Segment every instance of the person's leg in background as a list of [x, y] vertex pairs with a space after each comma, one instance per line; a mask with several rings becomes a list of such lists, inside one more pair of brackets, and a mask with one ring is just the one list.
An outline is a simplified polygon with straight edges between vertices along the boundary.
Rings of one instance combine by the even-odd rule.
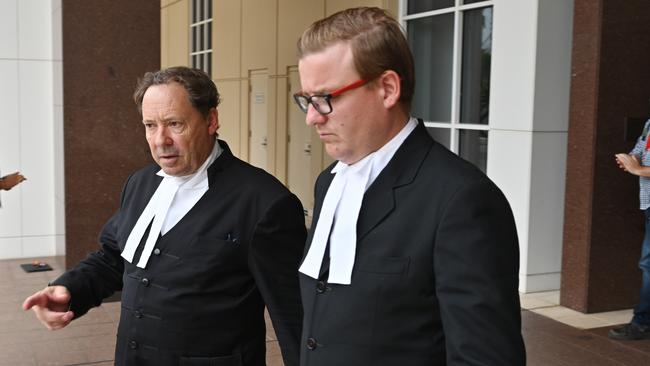
[[644, 239], [642, 244], [641, 257], [639, 261], [639, 267], [642, 272], [642, 283], [640, 293], [639, 301], [634, 310], [634, 315], [631, 322], [622, 327], [610, 330], [608, 334], [610, 338], [622, 340], [629, 340], [650, 339], [650, 207], [644, 211], [645, 221], [645, 230]]
[[634, 308], [634, 316], [632, 322], [638, 325], [645, 326], [650, 326], [650, 208], [645, 210], [645, 232], [641, 257], [639, 263], [639, 267], [642, 272], [642, 283], [638, 305]]

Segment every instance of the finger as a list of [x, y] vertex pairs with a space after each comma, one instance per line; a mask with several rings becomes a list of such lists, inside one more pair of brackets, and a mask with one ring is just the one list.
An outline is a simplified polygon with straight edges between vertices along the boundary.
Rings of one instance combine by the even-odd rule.
[[53, 330], [57, 330], [62, 328], [68, 325], [71, 321], [74, 315], [72, 311], [60, 312], [52, 311], [49, 309], [38, 306], [34, 306], [33, 309], [37, 317], [48, 329]]
[[58, 303], [62, 303], [66, 304], [69, 302], [70, 298], [70, 292], [63, 286], [54, 286], [52, 292], [50, 296], [52, 300]]
[[25, 300], [23, 304], [23, 309], [28, 310], [34, 306], [40, 306], [45, 308], [66, 305], [70, 300], [70, 293], [64, 286], [50, 286], [32, 295]]
[[28, 297], [23, 303], [22, 306], [23, 310], [28, 310], [35, 306], [40, 306], [45, 307], [47, 303], [47, 297], [42, 291]]

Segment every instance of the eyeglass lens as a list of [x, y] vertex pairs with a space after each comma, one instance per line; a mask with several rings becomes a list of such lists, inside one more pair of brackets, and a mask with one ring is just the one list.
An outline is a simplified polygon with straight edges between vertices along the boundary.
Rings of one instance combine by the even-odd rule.
[[326, 114], [331, 113], [331, 105], [329, 101], [329, 96], [325, 95], [326, 96], [317, 95], [309, 96], [299, 95], [295, 95], [294, 98], [300, 108], [303, 112], [307, 113], [310, 102], [314, 107], [318, 113], [322, 114]]

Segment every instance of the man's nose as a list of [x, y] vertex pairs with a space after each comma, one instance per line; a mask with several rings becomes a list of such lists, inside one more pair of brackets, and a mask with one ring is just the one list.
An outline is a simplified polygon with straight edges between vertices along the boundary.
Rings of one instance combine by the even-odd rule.
[[310, 103], [308, 106], [306, 117], [306, 124], [310, 126], [323, 123], [327, 120], [327, 116], [322, 114], [317, 111], [316, 110], [312, 104]]
[[163, 127], [159, 128], [156, 134], [156, 138], [155, 140], [157, 145], [169, 145], [173, 143], [173, 141], [170, 136], [168, 128], [163, 126]]

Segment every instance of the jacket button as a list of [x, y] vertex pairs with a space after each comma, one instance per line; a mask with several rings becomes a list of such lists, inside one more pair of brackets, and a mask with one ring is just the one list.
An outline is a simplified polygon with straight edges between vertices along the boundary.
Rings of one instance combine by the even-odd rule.
[[316, 349], [317, 345], [317, 341], [313, 338], [311, 337], [307, 339], [306, 344], [307, 349], [312, 350]]
[[140, 310], [135, 310], [134, 312], [134, 316], [139, 319], [142, 318], [143, 314]]
[[138, 348], [138, 343], [135, 341], [133, 340], [129, 342], [129, 347], [134, 350]]
[[150, 283], [150, 280], [147, 278], [143, 278], [142, 277], [141, 282], [145, 287], [148, 287]]
[[158, 254], [159, 256], [161, 252], [159, 248], [155, 248], [153, 252], [153, 254], [157, 256]]
[[323, 281], [318, 281], [316, 285], [316, 289], [317, 293], [321, 294], [325, 292], [327, 288], [327, 286], [325, 282]]

